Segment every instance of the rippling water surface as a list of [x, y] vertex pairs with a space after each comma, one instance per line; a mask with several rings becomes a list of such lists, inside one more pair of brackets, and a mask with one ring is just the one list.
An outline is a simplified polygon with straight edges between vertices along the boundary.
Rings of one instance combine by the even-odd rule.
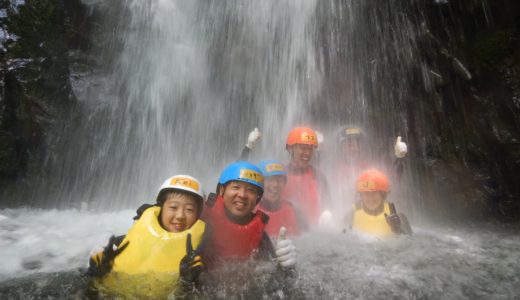
[[[203, 298], [256, 298], [282, 296], [286, 298], [305, 297], [312, 299], [512, 299], [520, 298], [520, 238], [517, 234], [519, 227], [500, 226], [487, 224], [463, 227], [434, 226], [416, 226], [414, 236], [382, 240], [359, 235], [351, 232], [315, 230], [295, 239], [299, 258], [298, 273], [293, 290], [285, 294], [268, 294], [266, 283], [271, 282], [264, 276], [250, 275], [251, 285], [230, 291], [223, 288], [206, 292]], [[131, 224], [133, 211], [105, 213], [71, 210], [46, 210], [18, 209], [14, 210], [0, 210], [0, 284], [0, 299], [22, 298], [85, 298], [86, 281], [80, 276], [79, 268], [85, 268], [88, 255], [92, 249], [103, 245], [110, 234], [123, 234]]]

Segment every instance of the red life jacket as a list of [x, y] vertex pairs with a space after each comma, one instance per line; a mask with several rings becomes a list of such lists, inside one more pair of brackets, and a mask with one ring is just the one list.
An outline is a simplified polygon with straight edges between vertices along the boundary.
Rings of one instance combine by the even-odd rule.
[[302, 172], [298, 172], [292, 171], [290, 167], [287, 167], [287, 183], [282, 194], [282, 197], [294, 203], [302, 212], [310, 224], [317, 224], [319, 219], [320, 211], [320, 198], [318, 190], [318, 183], [314, 169], [310, 167], [306, 170]]
[[260, 203], [257, 208], [269, 216], [269, 223], [266, 225], [265, 230], [269, 236], [276, 237], [278, 236], [280, 228], [283, 226], [287, 228], [287, 234], [292, 235], [298, 235], [300, 232], [296, 216], [293, 205], [291, 203], [282, 200], [281, 206], [278, 210], [274, 211], [267, 210]]
[[248, 259], [254, 251], [259, 248], [262, 238], [265, 226], [268, 220], [268, 216], [261, 212], [256, 212], [253, 218], [248, 224], [244, 225], [237, 224], [230, 221], [226, 214], [225, 210], [224, 201], [222, 196], [217, 196], [214, 203], [207, 203], [203, 213], [202, 219], [211, 226], [212, 232], [207, 250], [207, 256], [209, 263], [226, 260], [233, 260], [244, 261]]

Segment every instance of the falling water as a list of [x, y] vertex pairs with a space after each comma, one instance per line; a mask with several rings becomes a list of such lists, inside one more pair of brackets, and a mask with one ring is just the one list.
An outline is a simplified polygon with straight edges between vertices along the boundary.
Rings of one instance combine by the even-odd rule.
[[[284, 143], [288, 131], [294, 126], [307, 125], [324, 132], [325, 140], [316, 163], [328, 175], [333, 174], [334, 163], [339, 156], [336, 140], [339, 130], [347, 124], [361, 127], [368, 137], [366, 151], [376, 158], [374, 164], [383, 168], [389, 165], [392, 143], [398, 134], [407, 140], [408, 125], [403, 105], [413, 97], [412, 84], [429, 85], [429, 77], [413, 78], [422, 65], [415, 41], [418, 34], [416, 25], [405, 12], [406, 5], [393, 1], [383, 4], [372, 1], [315, 1], [170, 1], [148, 0], [144, 1], [125, 1], [106, 8], [114, 10], [106, 22], [105, 40], [102, 55], [103, 82], [79, 96], [85, 117], [74, 132], [74, 139], [51, 167], [52, 175], [42, 179], [44, 188], [38, 195], [48, 207], [68, 207], [72, 203], [86, 202], [93, 208], [127, 208], [148, 201], [152, 201], [156, 190], [164, 178], [180, 173], [192, 174], [202, 180], [208, 193], [213, 190], [219, 170], [226, 164], [236, 159], [245, 143], [249, 131], [257, 126], [264, 135], [252, 159], [275, 158], [288, 161]], [[52, 179], [55, 183], [53, 197], [45, 197]], [[342, 205], [345, 194], [335, 200]], [[329, 178], [337, 186], [337, 179]], [[412, 149], [417, 154], [422, 149]]]
[[207, 191], [212, 191], [218, 169], [237, 158], [250, 130], [258, 126], [264, 135], [259, 153], [268, 153], [270, 157], [282, 156], [284, 136], [294, 124], [311, 123], [311, 106], [319, 100], [322, 78], [316, 46], [317, 1], [188, 1], [126, 1], [119, 20], [110, 20], [109, 25], [116, 28], [105, 54], [112, 64], [107, 82], [109, 95], [92, 92], [90, 97], [103, 97], [107, 100], [89, 108], [89, 99], [83, 99], [89, 115], [72, 156], [57, 167], [61, 175], [61, 204], [70, 200], [70, 194], [78, 195], [77, 200], [96, 203], [100, 207], [122, 207], [150, 200], [163, 179], [173, 174], [190, 173], [206, 182]]
[[[81, 281], [74, 270], [83, 266], [85, 258], [96, 240], [105, 240], [110, 233], [124, 233], [131, 221], [131, 209], [143, 202], [152, 202], [162, 180], [174, 174], [185, 173], [201, 178], [208, 193], [213, 190], [219, 172], [225, 164], [237, 158], [250, 130], [258, 126], [263, 135], [252, 160], [270, 157], [288, 161], [284, 145], [287, 132], [296, 125], [310, 125], [324, 133], [325, 139], [316, 162], [334, 184], [339, 182], [332, 176], [337, 152], [336, 135], [342, 126], [353, 124], [362, 127], [369, 139], [367, 151], [374, 157], [374, 164], [387, 169], [394, 137], [401, 134], [406, 142], [410, 131], [423, 138], [415, 140], [411, 156], [425, 157], [429, 127], [410, 124], [410, 102], [433, 87], [432, 74], [419, 54], [418, 38], [426, 32], [421, 26], [420, 11], [410, 14], [408, 1], [294, 0], [229, 0], [223, 1], [127, 0], [123, 1], [88, 1], [95, 5], [103, 5], [111, 12], [106, 19], [99, 70], [91, 78], [99, 83], [78, 95], [84, 117], [73, 131], [73, 142], [66, 145], [66, 155], [49, 160], [51, 174], [35, 197], [47, 207], [57, 207], [63, 210], [1, 210], [6, 219], [0, 220], [1, 256], [7, 263], [0, 262], [0, 296], [28, 295], [64, 297], [80, 293], [77, 286]], [[411, 299], [510, 298], [518, 295], [518, 236], [511, 230], [489, 226], [485, 231], [447, 227], [434, 229], [416, 221], [424, 215], [416, 213], [421, 200], [414, 186], [416, 171], [408, 167], [404, 178], [391, 195], [400, 207], [415, 218], [416, 235], [385, 242], [348, 233], [313, 231], [295, 240], [300, 253], [298, 287], [311, 299], [332, 299], [355, 298], [367, 299], [402, 298]], [[352, 201], [341, 194], [334, 199], [340, 217]], [[427, 120], [428, 107], [414, 111], [414, 120]], [[85, 202], [83, 211], [62, 209]], [[60, 272], [55, 277], [41, 276], [40, 272]], [[29, 223], [37, 230], [25, 230]], [[100, 210], [116, 211], [103, 214]]]

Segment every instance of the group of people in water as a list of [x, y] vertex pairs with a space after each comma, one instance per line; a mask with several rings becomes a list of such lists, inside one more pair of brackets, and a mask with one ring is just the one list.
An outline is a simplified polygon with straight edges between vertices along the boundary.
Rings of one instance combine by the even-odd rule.
[[[88, 273], [93, 279], [93, 286], [101, 293], [160, 298], [173, 294], [188, 295], [197, 289], [199, 276], [204, 271], [217, 270], [227, 264], [261, 260], [277, 262], [277, 271], [288, 277], [295, 273], [296, 249], [291, 239], [317, 225], [323, 217], [330, 213], [330, 193], [326, 178], [311, 162], [318, 145], [318, 135], [313, 129], [306, 127], [296, 127], [289, 132], [285, 146], [292, 160], [287, 166], [276, 160], [264, 160], [256, 165], [246, 161], [261, 135], [257, 128], [249, 134], [248, 141], [239, 160], [226, 166], [220, 174], [216, 192], [205, 197], [200, 183], [196, 178], [186, 175], [177, 175], [167, 179], [160, 188], [154, 205], [146, 204], [139, 208], [133, 225], [125, 236], [111, 237], [105, 248], [90, 257]], [[358, 174], [355, 186], [359, 199], [345, 218], [345, 227], [361, 232], [383, 237], [399, 234], [411, 234], [412, 230], [405, 216], [396, 212], [394, 204], [387, 201], [387, 196], [390, 191], [390, 182], [386, 174], [367, 165], [360, 159], [362, 131], [358, 128], [350, 127], [342, 131], [339, 139], [345, 158], [339, 166], [340, 172]], [[402, 158], [407, 154], [407, 147], [398, 136], [394, 151], [396, 157], [395, 170], [398, 177], [402, 169]]]

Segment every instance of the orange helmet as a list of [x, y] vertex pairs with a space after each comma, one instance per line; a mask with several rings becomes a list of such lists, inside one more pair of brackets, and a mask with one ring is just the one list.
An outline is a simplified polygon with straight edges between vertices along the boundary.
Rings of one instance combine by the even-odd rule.
[[309, 145], [318, 146], [318, 141], [316, 132], [312, 129], [307, 127], [296, 127], [291, 130], [288, 135], [286, 143], [286, 146], [291, 146], [297, 144], [305, 144]]
[[360, 175], [357, 180], [357, 192], [369, 192], [378, 191], [389, 192], [389, 185], [390, 187], [389, 181], [386, 175], [380, 171], [375, 169], [368, 169], [370, 170], [363, 171]]

